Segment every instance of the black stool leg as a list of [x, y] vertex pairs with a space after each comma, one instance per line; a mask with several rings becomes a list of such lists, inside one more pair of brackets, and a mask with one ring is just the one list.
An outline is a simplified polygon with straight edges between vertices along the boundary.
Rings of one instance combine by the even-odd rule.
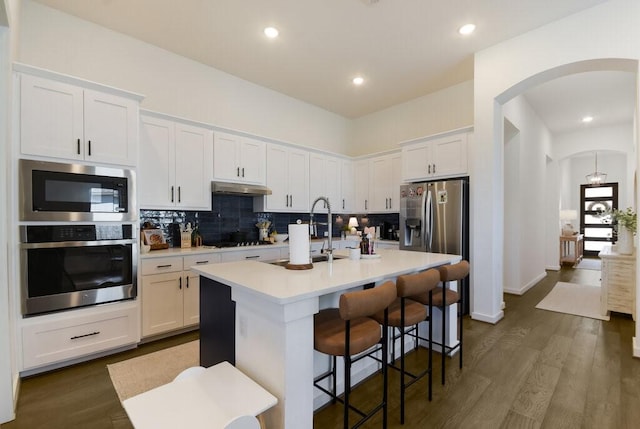
[[458, 308], [459, 310], [458, 314], [459, 334], [459, 355], [460, 353], [459, 360], [459, 366], [462, 370], [463, 362], [463, 319], [462, 308], [462, 304], [461, 300], [458, 304]]
[[446, 290], [443, 282], [442, 301], [442, 334], [441, 343], [442, 347], [441, 352], [441, 382], [443, 386], [445, 383], [445, 370], [446, 340], [446, 294]]
[[334, 404], [336, 403], [337, 387], [337, 382], [336, 378], [337, 374], [337, 368], [336, 370], [337, 364], [337, 358], [338, 357], [334, 356], [332, 358], [333, 362], [332, 377], [332, 390], [333, 394], [332, 403]]
[[429, 353], [428, 358], [428, 379], [429, 385], [428, 398], [430, 402], [432, 399], [432, 378], [433, 368], [432, 363], [433, 357], [432, 353], [433, 345], [432, 339], [433, 333], [433, 314], [432, 290], [429, 291], [429, 312], [428, 317], [429, 317], [428, 340]]
[[405, 319], [405, 299], [403, 296], [401, 299], [401, 319], [400, 328], [401, 332], [400, 336], [401, 342], [400, 346], [401, 350], [401, 368], [400, 387], [401, 393], [400, 391], [401, 413], [400, 420], [401, 424], [404, 424], [405, 414], [405, 354], [404, 336], [405, 330], [404, 331]]

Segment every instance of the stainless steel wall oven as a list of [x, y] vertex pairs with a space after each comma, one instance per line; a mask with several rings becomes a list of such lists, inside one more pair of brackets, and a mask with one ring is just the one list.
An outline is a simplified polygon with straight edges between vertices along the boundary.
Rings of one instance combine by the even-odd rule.
[[21, 243], [22, 312], [25, 316], [135, 298], [137, 294], [136, 284], [138, 248], [132, 224], [112, 223], [113, 224], [69, 225], [29, 225], [20, 227]]

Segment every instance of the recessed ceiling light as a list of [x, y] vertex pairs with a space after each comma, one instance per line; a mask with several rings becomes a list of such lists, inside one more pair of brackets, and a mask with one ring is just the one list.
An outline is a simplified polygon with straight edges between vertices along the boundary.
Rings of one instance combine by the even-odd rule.
[[264, 34], [269, 38], [275, 38], [279, 35], [279, 31], [274, 27], [266, 27], [264, 30]]
[[468, 35], [474, 32], [476, 27], [474, 24], [466, 24], [459, 28], [458, 32], [462, 35]]
[[582, 118], [582, 122], [584, 123], [588, 123], [592, 122], [594, 118], [591, 116], [586, 116]]
[[358, 86], [363, 84], [364, 82], [364, 78], [360, 76], [356, 76], [358, 77], [353, 78], [352, 83], [353, 81], [353, 84]]

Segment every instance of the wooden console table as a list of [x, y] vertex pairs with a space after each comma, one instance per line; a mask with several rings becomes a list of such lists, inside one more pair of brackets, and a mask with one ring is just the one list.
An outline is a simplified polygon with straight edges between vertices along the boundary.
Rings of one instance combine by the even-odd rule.
[[601, 315], [607, 315], [608, 311], [613, 311], [632, 315], [635, 321], [636, 285], [636, 261], [635, 252], [631, 255], [618, 254], [613, 246], [605, 246], [598, 256], [602, 259], [601, 284]]
[[584, 237], [583, 233], [569, 236], [561, 235], [559, 239], [559, 262], [560, 266], [567, 262], [571, 263], [574, 268], [583, 258]]

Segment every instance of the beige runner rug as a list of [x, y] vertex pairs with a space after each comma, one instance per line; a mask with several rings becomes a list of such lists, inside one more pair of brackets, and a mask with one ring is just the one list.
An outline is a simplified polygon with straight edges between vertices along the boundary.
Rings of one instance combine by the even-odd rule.
[[600, 313], [600, 298], [601, 288], [598, 286], [590, 286], [578, 284], [562, 282], [557, 282], [553, 288], [545, 298], [539, 302], [536, 308], [546, 310], [586, 317], [594, 319], [609, 321], [610, 319], [608, 315], [604, 316]]
[[184, 344], [130, 359], [107, 366], [110, 377], [120, 400], [124, 400], [170, 382], [182, 371], [187, 368], [199, 365], [199, 341], [195, 340]]

